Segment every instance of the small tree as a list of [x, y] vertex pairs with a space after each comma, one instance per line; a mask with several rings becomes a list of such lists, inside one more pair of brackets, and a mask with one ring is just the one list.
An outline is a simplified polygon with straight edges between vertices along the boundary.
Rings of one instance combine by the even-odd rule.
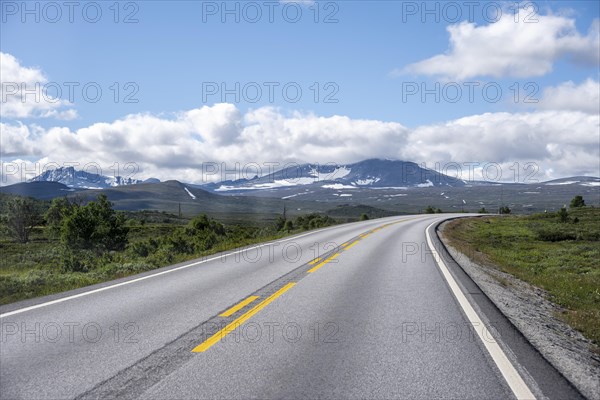
[[121, 214], [117, 214], [112, 208], [112, 203], [108, 201], [106, 195], [102, 194], [98, 196], [97, 201], [93, 201], [84, 206], [76, 208], [74, 212], [64, 219], [61, 228], [61, 240], [67, 247], [74, 250], [81, 249], [93, 249], [98, 251], [107, 250], [123, 250], [127, 244], [127, 239], [128, 229], [125, 225], [125, 217]]
[[566, 208], [564, 207], [562, 207], [557, 214], [558, 214], [559, 218], [560, 218], [560, 222], [565, 223], [568, 221], [568, 217], [569, 215]]
[[51, 205], [45, 214], [46, 223], [52, 236], [56, 237], [60, 236], [60, 232], [63, 220], [68, 216], [72, 214], [77, 206], [76, 203], [72, 202], [66, 197], [60, 197], [52, 200]]
[[289, 232], [290, 231], [294, 229], [294, 226], [292, 221], [290, 220], [285, 221], [284, 230]]
[[511, 209], [507, 206], [501, 206], [499, 210], [499, 214], [509, 214], [511, 213]]
[[278, 231], [280, 231], [284, 229], [284, 226], [286, 222], [286, 219], [282, 216], [278, 216], [275, 222], [275, 229]]
[[41, 220], [40, 215], [32, 199], [21, 197], [14, 197], [8, 201], [6, 210], [7, 214], [5, 218], [6, 224], [11, 235], [17, 242], [24, 243], [28, 243], [30, 234], [33, 229]]
[[195, 217], [188, 223], [187, 232], [190, 236], [211, 232], [213, 232], [219, 235], [225, 235], [225, 230], [224, 226], [220, 223], [210, 218], [206, 214], [202, 214]]
[[425, 209], [425, 213], [429, 214], [433, 214], [435, 213], [435, 209], [430, 205]]
[[479, 213], [484, 214], [488, 213], [488, 212], [485, 207], [481, 207], [478, 212]]
[[582, 196], [581, 195], [577, 195], [571, 200], [570, 204], [570, 208], [578, 208], [583, 207], [585, 206], [585, 202]]
[[361, 221], [365, 221], [370, 219], [369, 218], [367, 214], [366, 213], [362, 213], [360, 216], [359, 220]]
[[443, 213], [443, 211], [439, 208], [437, 208], [435, 212], [436, 213]]

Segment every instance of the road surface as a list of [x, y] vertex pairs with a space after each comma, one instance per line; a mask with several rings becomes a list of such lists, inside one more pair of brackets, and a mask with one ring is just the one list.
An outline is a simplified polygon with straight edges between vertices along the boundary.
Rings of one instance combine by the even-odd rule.
[[435, 235], [435, 224], [452, 216], [425, 215], [393, 217], [331, 227], [273, 242], [178, 265], [121, 280], [0, 308], [2, 329], [0, 357], [0, 399], [116, 398], [171, 399], [256, 398], [420, 398], [477, 399], [536, 398], [578, 398], [579, 394], [520, 336], [468, 279], [448, 260]]

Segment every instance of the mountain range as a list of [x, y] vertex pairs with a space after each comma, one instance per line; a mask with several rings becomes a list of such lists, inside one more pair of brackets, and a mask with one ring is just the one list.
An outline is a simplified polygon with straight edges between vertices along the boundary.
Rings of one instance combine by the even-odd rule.
[[[364, 189], [391, 190], [404, 190], [412, 188], [426, 188], [430, 187], [445, 188], [453, 188], [496, 185], [509, 185], [514, 183], [505, 183], [482, 181], [467, 181], [446, 175], [431, 169], [424, 168], [413, 162], [395, 160], [370, 159], [350, 164], [296, 164], [263, 176], [255, 176], [249, 179], [226, 180], [204, 184], [187, 184], [188, 186], [220, 194], [255, 195], [262, 196], [263, 192], [272, 193], [275, 198], [279, 192], [293, 192], [300, 193], [312, 190], [327, 190], [331, 191]], [[57, 182], [73, 189], [106, 189], [114, 187], [135, 185], [145, 183], [160, 183], [155, 177], [143, 180], [118, 176], [113, 177], [77, 170], [73, 167], [62, 167], [56, 169], [48, 170], [33, 178], [28, 182]], [[543, 182], [544, 185], [565, 185], [574, 184], [591, 187], [600, 185], [600, 178], [584, 176], [576, 176]]]
[[326, 212], [335, 215], [352, 215], [366, 207], [372, 215], [380, 215], [421, 212], [428, 204], [446, 211], [476, 211], [483, 207], [490, 211], [497, 210], [500, 205], [509, 205], [516, 213], [556, 210], [568, 203], [576, 195], [583, 195], [588, 205], [600, 205], [600, 178], [584, 176], [568, 177], [545, 182], [519, 183], [476, 182], [457, 179], [409, 162], [375, 159], [344, 165], [303, 164], [285, 168], [264, 176], [198, 185], [174, 181], [161, 182], [155, 179], [146, 180], [113, 178], [67, 168], [47, 171], [28, 182], [0, 187], [0, 193], [28, 196], [46, 200], [66, 196], [76, 196], [89, 201], [104, 193], [120, 210], [154, 210], [176, 212], [192, 215], [203, 212], [229, 219], [271, 219], [285, 208], [290, 215], [311, 212]]

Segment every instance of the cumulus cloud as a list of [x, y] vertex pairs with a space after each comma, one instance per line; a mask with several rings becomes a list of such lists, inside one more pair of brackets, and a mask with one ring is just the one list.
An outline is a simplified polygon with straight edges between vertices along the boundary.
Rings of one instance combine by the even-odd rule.
[[35, 145], [30, 138], [32, 135], [31, 129], [22, 124], [13, 125], [0, 122], [0, 156], [5, 157], [12, 157], [24, 155], [34, 155], [36, 152]]
[[7, 53], [0, 52], [0, 70], [2, 71], [0, 85], [0, 92], [1, 106], [0, 116], [4, 118], [51, 118], [63, 120], [70, 120], [77, 117], [77, 113], [74, 109], [70, 108], [71, 104], [67, 101], [51, 96], [48, 84], [48, 80], [40, 69], [22, 66], [18, 59]]
[[600, 115], [575, 111], [539, 111], [530, 113], [488, 113], [466, 117], [444, 123], [419, 127], [412, 131], [404, 155], [420, 160], [436, 162], [484, 163], [496, 163], [502, 166], [504, 178], [513, 179], [515, 174], [508, 168], [518, 161], [522, 174], [526, 163], [533, 163], [539, 170], [535, 175], [540, 180], [573, 175], [600, 175], [598, 160], [600, 156], [600, 138], [598, 134], [600, 127]]
[[478, 26], [474, 23], [464, 22], [448, 26], [447, 30], [450, 36], [449, 48], [446, 52], [393, 71], [392, 75], [400, 75], [410, 73], [436, 76], [449, 80], [463, 80], [476, 77], [492, 77], [496, 78], [509, 77], [523, 78], [542, 76], [550, 72], [558, 59], [565, 58], [578, 64], [597, 65], [600, 61], [600, 44], [599, 21], [595, 20], [587, 34], [583, 35], [577, 31], [574, 19], [559, 15], [533, 15], [537, 22], [526, 23], [522, 19], [516, 22], [512, 14], [506, 11], [498, 21], [484, 26]]
[[[344, 164], [375, 157], [423, 162], [431, 168], [437, 163], [460, 162], [498, 163], [506, 169], [515, 162], [536, 164], [539, 168], [538, 179], [584, 174], [599, 175], [598, 166], [600, 140], [598, 133], [600, 123], [598, 114], [553, 110], [522, 113], [488, 113], [409, 129], [398, 123], [373, 120], [353, 119], [343, 116], [322, 117], [309, 113], [285, 113], [273, 107], [264, 107], [242, 113], [233, 104], [219, 104], [178, 113], [170, 119], [149, 114], [133, 114], [110, 123], [98, 123], [75, 131], [62, 127], [44, 129], [22, 125], [2, 125], [2, 156], [25, 159], [41, 158], [38, 169], [43, 168], [43, 162], [66, 164], [79, 163], [79, 168], [93, 162], [112, 174], [111, 166], [133, 162], [140, 168], [139, 177], [153, 177], [199, 183], [220, 179], [223, 175], [206, 175], [206, 163], [217, 163], [233, 170], [250, 163], [258, 164], [264, 173], [268, 172], [267, 165], [308, 162]], [[503, 179], [511, 179], [510, 174], [504, 174]]]
[[536, 108], [548, 110], [565, 110], [580, 111], [592, 114], [600, 114], [600, 86], [599, 82], [592, 79], [588, 79], [578, 85], [571, 81], [565, 82], [558, 85], [545, 88], [539, 103]]

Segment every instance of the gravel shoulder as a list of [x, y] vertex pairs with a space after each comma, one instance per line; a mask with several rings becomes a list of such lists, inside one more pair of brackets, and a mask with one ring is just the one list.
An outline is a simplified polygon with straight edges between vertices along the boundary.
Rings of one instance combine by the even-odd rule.
[[555, 316], [563, 311], [561, 307], [549, 301], [545, 291], [499, 270], [492, 265], [480, 265], [452, 246], [444, 232], [445, 222], [439, 228], [439, 236], [452, 256], [461, 267], [500, 310], [522, 333], [538, 351], [586, 397], [595, 400], [600, 400], [600, 355], [594, 351], [594, 344], [580, 333]]

